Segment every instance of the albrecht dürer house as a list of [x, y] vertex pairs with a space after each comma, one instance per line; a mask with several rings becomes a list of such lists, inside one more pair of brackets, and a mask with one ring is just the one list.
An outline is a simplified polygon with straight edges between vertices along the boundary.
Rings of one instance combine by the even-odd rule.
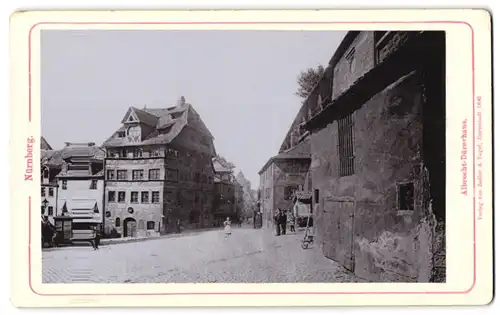
[[[446, 277], [445, 222], [445, 150], [445, 32], [361, 31], [349, 31], [333, 55], [323, 76], [304, 103], [299, 113], [308, 113], [301, 125], [310, 145], [311, 164], [309, 172], [314, 199], [314, 219], [317, 240], [325, 256], [338, 262], [357, 275], [370, 281], [391, 282], [444, 282]], [[269, 192], [274, 184], [274, 172], [263, 169], [261, 179], [264, 213], [274, 206], [274, 202], [266, 203], [266, 198], [277, 198]], [[289, 141], [292, 147], [299, 141]]]
[[106, 148], [105, 169], [105, 229], [114, 229], [124, 237], [153, 236], [172, 231], [178, 218], [184, 227], [196, 227], [211, 226], [213, 221], [212, 207], [214, 171], [212, 165], [212, 159], [215, 155], [213, 137], [194, 108], [181, 97], [176, 106], [168, 108], [146, 108], [141, 109], [130, 107], [121, 121], [122, 125], [102, 146]]

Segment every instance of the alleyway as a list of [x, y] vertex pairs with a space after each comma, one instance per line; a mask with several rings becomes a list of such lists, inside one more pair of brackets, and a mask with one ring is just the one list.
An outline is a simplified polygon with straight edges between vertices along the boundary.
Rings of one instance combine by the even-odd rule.
[[232, 235], [227, 240], [221, 231], [209, 231], [191, 235], [130, 243], [105, 245], [95, 252], [91, 247], [80, 247], [64, 248], [43, 252], [43, 283], [83, 283], [88, 282], [111, 283], [212, 282], [253, 283], [292, 282], [354, 282], [359, 280], [332, 261], [324, 257], [316, 246], [307, 250], [301, 249], [299, 242], [302, 236], [301, 232], [278, 237], [273, 236], [270, 231], [247, 228], [235, 228]]

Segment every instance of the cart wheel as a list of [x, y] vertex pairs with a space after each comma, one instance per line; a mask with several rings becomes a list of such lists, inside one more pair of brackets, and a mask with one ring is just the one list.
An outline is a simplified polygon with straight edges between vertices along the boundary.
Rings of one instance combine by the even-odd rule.
[[301, 245], [302, 249], [307, 249], [308, 247], [308, 243], [306, 242], [302, 242]]

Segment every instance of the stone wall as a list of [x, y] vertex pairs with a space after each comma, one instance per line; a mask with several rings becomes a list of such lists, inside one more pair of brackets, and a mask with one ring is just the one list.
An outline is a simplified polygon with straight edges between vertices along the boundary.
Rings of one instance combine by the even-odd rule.
[[[149, 181], [137, 182], [121, 182], [107, 181], [105, 189], [105, 201], [106, 207], [105, 232], [108, 233], [113, 228], [124, 237], [124, 222], [133, 219], [136, 223], [136, 230], [135, 235], [127, 235], [141, 237], [159, 235], [159, 233], [164, 231], [164, 227], [162, 223], [163, 205], [163, 182], [159, 181], [147, 182]], [[141, 197], [142, 192], [149, 192], [149, 202], [142, 204]], [[152, 193], [155, 191], [159, 192], [160, 198], [158, 203], [152, 203]], [[125, 192], [125, 202], [118, 202], [117, 198], [120, 191]], [[138, 192], [138, 202], [131, 202], [131, 192]], [[113, 190], [116, 193], [114, 202], [108, 200], [108, 193]], [[153, 229], [147, 229], [147, 222], [152, 221], [156, 223]]]
[[[349, 88], [354, 82], [362, 76], [374, 66], [374, 56], [375, 52], [374, 47], [374, 32], [365, 31], [364, 32], [360, 32], [351, 45], [346, 51], [344, 55], [334, 67], [333, 70], [333, 99]], [[349, 61], [346, 57], [354, 47], [353, 65], [351, 66]]]
[[[319, 189], [320, 207], [324, 210], [315, 212], [318, 231], [317, 238], [327, 256], [342, 263], [361, 277], [374, 281], [408, 282], [429, 281], [432, 276], [431, 268], [433, 257], [433, 241], [439, 238], [439, 226], [433, 216], [430, 201], [428, 175], [422, 159], [423, 143], [423, 130], [422, 117], [423, 99], [421, 87], [423, 78], [415, 72], [402, 78], [376, 95], [353, 114], [354, 152], [354, 175], [339, 177], [338, 131], [337, 121], [332, 122], [328, 127], [314, 133], [311, 138], [312, 154], [311, 172], [314, 189]], [[400, 209], [398, 187], [402, 183], [413, 183], [414, 209]]]
[[274, 193], [273, 195], [274, 186], [273, 173], [274, 163], [271, 163], [264, 171], [260, 176], [260, 185], [259, 189], [261, 190], [261, 201], [260, 210], [262, 214], [263, 223], [263, 227], [268, 228], [273, 228], [273, 221]]

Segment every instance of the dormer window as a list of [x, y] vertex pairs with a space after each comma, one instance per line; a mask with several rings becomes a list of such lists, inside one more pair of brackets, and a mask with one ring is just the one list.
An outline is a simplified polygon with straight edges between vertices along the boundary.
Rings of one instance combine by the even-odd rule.
[[118, 138], [124, 138], [125, 136], [125, 132], [123, 131], [119, 131], [118, 134]]
[[355, 48], [352, 48], [346, 55], [346, 57], [345, 57], [349, 65], [349, 68], [350, 72], [353, 72], [355, 67]]

